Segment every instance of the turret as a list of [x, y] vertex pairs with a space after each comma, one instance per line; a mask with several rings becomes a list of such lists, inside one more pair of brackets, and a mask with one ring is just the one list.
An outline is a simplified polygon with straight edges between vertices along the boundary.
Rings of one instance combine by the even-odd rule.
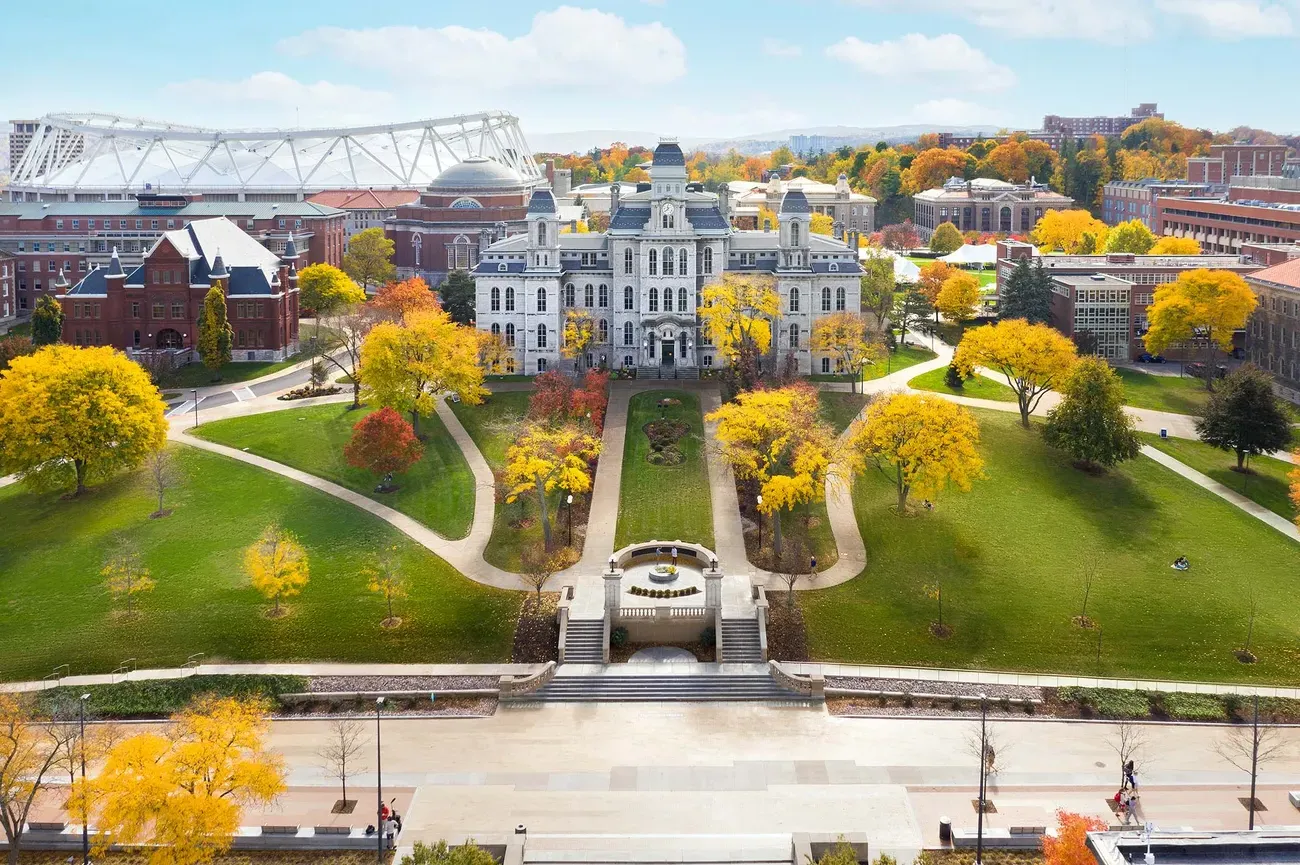
[[112, 249], [108, 270], [105, 276], [106, 279], [111, 279], [124, 280], [126, 275], [121, 265], [116, 245]]
[[809, 258], [809, 233], [812, 213], [810, 205], [805, 194], [800, 189], [792, 189], [784, 194], [778, 214], [778, 220], [780, 233], [779, 244], [781, 251], [780, 263], [782, 267], [793, 267], [804, 268], [808, 266]]
[[529, 255], [528, 268], [559, 269], [559, 224], [558, 211], [553, 193], [550, 189], [543, 188], [534, 191], [529, 201], [527, 217], [529, 236]]
[[60, 267], [56, 278], [51, 288], [55, 289], [57, 295], [64, 295], [71, 286], [65, 274], [64, 268]]

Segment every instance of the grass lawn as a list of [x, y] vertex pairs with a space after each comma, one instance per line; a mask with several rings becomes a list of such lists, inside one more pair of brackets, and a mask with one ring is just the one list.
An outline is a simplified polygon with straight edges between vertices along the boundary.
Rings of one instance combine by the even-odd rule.
[[[1246, 680], [1300, 684], [1300, 618], [1294, 614], [1295, 575], [1300, 548], [1286, 537], [1143, 456], [1097, 478], [1072, 469], [1069, 457], [1044, 446], [1037, 431], [1021, 429], [1015, 414], [975, 409], [981, 425], [986, 477], [965, 494], [950, 490], [938, 495], [936, 511], [900, 519], [890, 512], [895, 490], [877, 471], [862, 476], [853, 492], [870, 565], [857, 579], [833, 588], [801, 594], [813, 657], [843, 661], [1219, 681]], [[1080, 609], [1083, 567], [1095, 550], [1098, 568], [1087, 614], [1100, 622], [1104, 635], [1100, 666], [1096, 661], [1097, 633], [1071, 624]], [[1253, 647], [1260, 663], [1243, 666], [1233, 655], [1246, 636], [1249, 594], [1253, 591], [1260, 602]], [[942, 583], [945, 623], [954, 628], [947, 640], [929, 635], [937, 604], [922, 589]], [[1189, 557], [1193, 569], [1182, 574], [1169, 567], [1179, 554]]]
[[1202, 379], [1190, 377], [1156, 375], [1126, 368], [1113, 368], [1124, 384], [1127, 406], [1185, 414], [1200, 414], [1209, 399]]
[[948, 386], [945, 380], [948, 368], [940, 368], [915, 377], [908, 381], [909, 387], [919, 390], [1013, 403], [1017, 401], [1016, 393], [1008, 386], [991, 378], [979, 374], [965, 381], [961, 389], [954, 389]]
[[855, 418], [867, 401], [867, 395], [863, 394], [826, 391], [818, 391], [821, 418], [832, 426], [837, 433], [842, 433]]
[[1247, 458], [1247, 466], [1253, 473], [1240, 473], [1235, 470], [1236, 454], [1223, 451], [1199, 441], [1177, 438], [1161, 439], [1157, 434], [1139, 433], [1145, 443], [1158, 449], [1287, 519], [1292, 519], [1297, 513], [1289, 498], [1288, 473], [1297, 467], [1293, 463], [1269, 457]]
[[[216, 381], [213, 372], [201, 363], [191, 363], [172, 371], [166, 378], [164, 385], [166, 389], [181, 388], [200, 388], [218, 384], [236, 383], [250, 380], [275, 373], [311, 358], [308, 348], [309, 340], [315, 331], [313, 325], [304, 325], [300, 332], [302, 350], [281, 361], [232, 362], [224, 365], [218, 370], [220, 378]], [[321, 331], [323, 341], [328, 338], [331, 329], [323, 327]], [[327, 362], [326, 367], [332, 375], [338, 368]], [[240, 350], [236, 348], [234, 352], [237, 356]]]
[[472, 473], [461, 451], [437, 415], [421, 419], [421, 433], [428, 436], [423, 457], [408, 473], [394, 477], [400, 488], [395, 494], [373, 493], [378, 478], [371, 473], [348, 466], [342, 451], [350, 438], [353, 426], [374, 410], [369, 407], [350, 412], [346, 403], [289, 409], [204, 423], [197, 430], [199, 437], [262, 456], [340, 484], [409, 515], [450, 540], [467, 536], [473, 517], [475, 491]]
[[[878, 363], [868, 365], [863, 369], [862, 381], [874, 380], [932, 359], [937, 355], [929, 349], [911, 345], [900, 346], [895, 352], [889, 353], [888, 357]], [[810, 376], [811, 381], [840, 382], [849, 382], [853, 377], [849, 375], [817, 374]]]
[[[652, 539], [690, 541], [713, 549], [714, 541], [709, 483], [704, 451], [704, 426], [698, 398], [691, 393], [669, 390], [656, 390], [635, 394], [630, 401], [622, 468], [615, 548]], [[686, 423], [690, 429], [677, 443], [684, 460], [678, 465], [653, 465], [647, 459], [652, 445], [642, 427], [660, 417], [664, 419]], [[657, 406], [658, 400], [667, 398], [679, 400], [681, 404], [666, 407], [662, 413]]]
[[[73, 502], [54, 495], [34, 495], [16, 485], [0, 489], [0, 511], [6, 515], [5, 541], [0, 547], [0, 677], [37, 679], [59, 664], [70, 663], [72, 673], [106, 673], [130, 657], [141, 667], [176, 666], [193, 653], [206, 652], [206, 661], [496, 662], [508, 659], [520, 594], [478, 586], [383, 522], [350, 505], [298, 483], [221, 456], [174, 445], [183, 481], [168, 497], [172, 515], [155, 521], [148, 518], [156, 503], [139, 476], [120, 476]], [[289, 603], [291, 615], [273, 622], [263, 615], [269, 604], [249, 585], [242, 567], [243, 550], [273, 521], [296, 534], [309, 555], [310, 581]], [[156, 581], [156, 589], [139, 597], [140, 619], [126, 622], [115, 615], [98, 571], [119, 537], [136, 549]], [[395, 603], [404, 624], [393, 630], [382, 629], [383, 599], [369, 591], [362, 572], [373, 556], [395, 546], [409, 596]]]

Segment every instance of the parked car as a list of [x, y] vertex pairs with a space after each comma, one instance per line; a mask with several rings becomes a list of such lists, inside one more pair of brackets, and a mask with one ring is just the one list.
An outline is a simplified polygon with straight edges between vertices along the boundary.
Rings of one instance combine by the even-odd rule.
[[1149, 363], [1162, 364], [1168, 361], [1160, 355], [1153, 355], [1147, 352], [1143, 352], [1137, 359], [1138, 362], [1143, 363]]

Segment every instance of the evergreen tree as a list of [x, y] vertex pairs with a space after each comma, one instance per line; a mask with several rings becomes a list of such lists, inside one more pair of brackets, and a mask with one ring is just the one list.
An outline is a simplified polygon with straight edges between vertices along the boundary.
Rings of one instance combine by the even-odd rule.
[[1196, 424], [1198, 434], [1204, 442], [1225, 451], [1235, 451], [1239, 471], [1243, 466], [1246, 455], [1257, 455], [1288, 447], [1292, 437], [1289, 420], [1272, 389], [1272, 376], [1266, 371], [1252, 364], [1246, 364], [1225, 377], [1210, 398], [1203, 415]]
[[1132, 419], [1124, 410], [1124, 386], [1103, 358], [1085, 357], [1079, 360], [1061, 390], [1063, 401], [1049, 412], [1043, 430], [1043, 438], [1050, 446], [1067, 451], [1088, 468], [1099, 465], [1110, 466], [1138, 455], [1140, 444]]
[[906, 335], [909, 328], [915, 330], [921, 324], [927, 321], [933, 312], [933, 307], [926, 295], [914, 286], [905, 295], [898, 311], [899, 322], [901, 329], [901, 342], [906, 345]]
[[468, 324], [474, 320], [476, 291], [474, 279], [464, 270], [454, 270], [449, 273], [447, 280], [440, 285], [438, 289], [442, 306], [450, 315], [452, 320], [460, 324]]
[[198, 351], [203, 364], [215, 373], [225, 364], [232, 360], [233, 331], [227, 316], [226, 296], [220, 286], [213, 285], [205, 296], [198, 323]]
[[999, 312], [999, 319], [1006, 320], [1016, 318], [1024, 319], [1031, 324], [1048, 324], [1051, 320], [1051, 280], [1040, 260], [1035, 260], [1032, 267], [1027, 257], [1018, 261], [1015, 268], [1002, 289]]
[[60, 303], [48, 295], [43, 295], [37, 300], [32, 317], [32, 345], [38, 347], [44, 345], [57, 343], [61, 338], [64, 314]]

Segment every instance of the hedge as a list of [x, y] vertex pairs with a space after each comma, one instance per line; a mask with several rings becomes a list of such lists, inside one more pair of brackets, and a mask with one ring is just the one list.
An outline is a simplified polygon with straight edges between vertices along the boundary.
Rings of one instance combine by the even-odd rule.
[[248, 675], [208, 675], [165, 680], [129, 681], [111, 685], [95, 685], [76, 687], [61, 686], [37, 693], [37, 709], [48, 714], [75, 712], [81, 694], [89, 694], [86, 714], [98, 718], [132, 718], [169, 716], [187, 707], [199, 696], [209, 694], [221, 697], [261, 697], [276, 703], [279, 694], [301, 692], [307, 690], [307, 678], [297, 676]]

